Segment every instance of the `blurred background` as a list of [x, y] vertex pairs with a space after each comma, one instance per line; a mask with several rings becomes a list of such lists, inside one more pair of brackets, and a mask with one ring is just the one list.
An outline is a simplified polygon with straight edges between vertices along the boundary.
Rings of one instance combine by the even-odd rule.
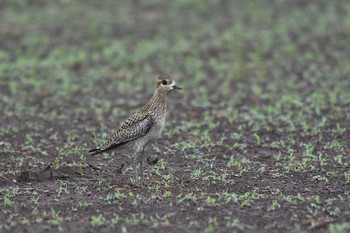
[[[91, 140], [92, 133], [101, 134], [105, 128], [115, 128], [128, 114], [144, 104], [154, 91], [157, 75], [170, 74], [185, 91], [172, 94], [170, 109], [181, 110], [170, 118], [169, 125], [182, 125], [184, 133], [195, 122], [201, 122], [205, 125], [213, 123], [222, 137], [228, 134], [245, 129], [287, 132], [312, 129], [327, 119], [344, 119], [350, 102], [349, 81], [350, 4], [346, 1], [298, 1], [276, 0], [248, 1], [220, 1], [178, 0], [167, 2], [158, 0], [112, 1], [73, 1], [65, 0], [55, 1], [3, 0], [0, 4], [0, 84], [2, 113], [0, 119], [3, 124], [13, 124], [26, 121], [46, 122], [64, 138], [68, 130], [82, 130], [87, 138], [81, 138], [81, 144]], [[31, 128], [23, 125], [25, 131]]]
[[[104, 226], [112, 232], [115, 226], [139, 232], [154, 232], [152, 226], [164, 232], [171, 226], [179, 233], [188, 228], [193, 232], [241, 232], [283, 232], [308, 231], [327, 232], [329, 223], [344, 223], [330, 232], [345, 232], [350, 226], [348, 222], [350, 123], [350, 2], [346, 0], [333, 1], [325, 0], [308, 1], [300, 0], [174, 0], [170, 1], [154, 0], [0, 0], [0, 208], [2, 212], [0, 229], [40, 232], [49, 229], [71, 231], [75, 229], [93, 231], [94, 227]], [[162, 138], [150, 148], [145, 157], [160, 157], [158, 164], [146, 167], [148, 189], [144, 193], [143, 212], [138, 211], [139, 191], [130, 186], [129, 180], [133, 173], [128, 156], [101, 155], [99, 165], [105, 170], [96, 172], [86, 162], [84, 153], [108, 138], [128, 116], [148, 101], [155, 89], [155, 80], [162, 74], [171, 75], [184, 90], [169, 95], [169, 115]], [[43, 170], [51, 176], [30, 176], [28, 170]], [[16, 182], [21, 178], [23, 182], [20, 187]]]
[[[2, 100], [5, 112], [19, 111], [26, 106], [32, 106], [34, 113], [36, 107], [31, 101], [39, 97], [43, 105], [48, 104], [59, 112], [60, 106], [71, 105], [70, 101], [77, 101], [81, 104], [100, 104], [102, 95], [110, 100], [124, 102], [123, 98], [113, 99], [114, 95], [131, 96], [148, 94], [153, 91], [155, 77], [161, 74], [170, 74], [185, 88], [186, 102], [192, 106], [208, 106], [214, 103], [222, 105], [235, 105], [236, 101], [245, 102], [255, 102], [262, 98], [266, 101], [279, 101], [284, 88], [291, 88], [300, 93], [313, 91], [306, 87], [311, 83], [303, 81], [304, 76], [313, 76], [310, 81], [316, 90], [324, 85], [334, 88], [339, 79], [348, 73], [347, 63], [349, 51], [350, 23], [349, 15], [350, 7], [347, 1], [297, 1], [275, 0], [249, 1], [219, 1], [179, 0], [167, 2], [157, 0], [113, 1], [76, 1], [64, 0], [56, 1], [2, 0], [0, 4], [0, 69]], [[329, 81], [334, 85], [328, 86]], [[132, 101], [137, 99], [130, 97]]]
[[82, 144], [91, 140], [91, 134], [106, 127], [113, 128], [132, 111], [144, 104], [154, 91], [154, 80], [161, 74], [170, 74], [185, 91], [173, 95], [170, 99], [179, 113], [173, 115], [169, 124], [182, 125], [184, 130], [189, 127], [186, 122], [207, 120], [206, 125], [214, 121], [222, 137], [238, 129], [230, 125], [237, 125], [240, 130], [246, 129], [288, 132], [302, 130], [310, 130], [329, 119], [345, 119], [350, 101], [349, 78], [350, 4], [346, 1], [298, 1], [276, 0], [248, 1], [197, 1], [179, 0], [167, 2], [157, 0], [113, 1], [73, 1], [65, 0], [55, 1], [3, 0], [0, 4], [0, 85], [2, 114], [0, 118], [3, 124], [12, 124], [30, 120], [46, 122], [51, 127], [54, 123], [62, 134], [67, 130], [83, 130], [88, 136], [82, 139]]

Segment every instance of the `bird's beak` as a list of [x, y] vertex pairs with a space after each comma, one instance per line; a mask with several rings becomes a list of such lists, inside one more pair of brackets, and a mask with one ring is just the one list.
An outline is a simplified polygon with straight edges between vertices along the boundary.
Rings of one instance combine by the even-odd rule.
[[173, 88], [175, 90], [182, 90], [182, 88], [178, 86], [174, 85]]

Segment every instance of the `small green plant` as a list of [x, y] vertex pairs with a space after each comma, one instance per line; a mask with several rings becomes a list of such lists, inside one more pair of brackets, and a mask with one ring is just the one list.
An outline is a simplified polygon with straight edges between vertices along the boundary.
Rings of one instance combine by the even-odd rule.
[[68, 185], [68, 184], [69, 183], [65, 182], [59, 180], [59, 186], [56, 192], [57, 192], [57, 198], [60, 198], [62, 194], [69, 194]]
[[101, 214], [97, 215], [95, 215], [91, 216], [91, 220], [90, 222], [93, 227], [99, 227], [104, 225], [105, 223], [106, 225], [106, 218]]
[[350, 223], [346, 222], [342, 222], [344, 223], [332, 224], [330, 224], [329, 227], [329, 232], [332, 233], [342, 233], [348, 231], [350, 228]]

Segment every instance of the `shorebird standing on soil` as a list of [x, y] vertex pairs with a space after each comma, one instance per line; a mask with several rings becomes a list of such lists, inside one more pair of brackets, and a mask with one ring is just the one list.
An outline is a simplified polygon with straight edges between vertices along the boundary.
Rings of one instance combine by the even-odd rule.
[[109, 140], [98, 147], [89, 151], [90, 155], [94, 155], [109, 151], [125, 145], [134, 149], [134, 157], [133, 162], [135, 174], [135, 184], [138, 184], [138, 177], [137, 164], [140, 164], [141, 185], [144, 183], [143, 174], [143, 154], [146, 147], [160, 137], [164, 127], [166, 115], [167, 103], [166, 98], [169, 93], [174, 90], [179, 90], [183, 89], [175, 85], [175, 81], [168, 76], [160, 76], [156, 83], [157, 83], [157, 87], [155, 93], [148, 103], [126, 120], [119, 129]]

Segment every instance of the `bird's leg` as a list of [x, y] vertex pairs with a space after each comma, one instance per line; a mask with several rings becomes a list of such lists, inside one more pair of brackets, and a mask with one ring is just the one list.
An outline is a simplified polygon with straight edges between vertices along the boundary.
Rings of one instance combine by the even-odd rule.
[[140, 169], [141, 181], [141, 185], [144, 185], [143, 169], [143, 156], [145, 147], [144, 146], [141, 153], [140, 162]]
[[[139, 184], [138, 183], [138, 177], [139, 177], [138, 175], [137, 166], [140, 162], [141, 157], [142, 155], [141, 151], [138, 150], [138, 152], [137, 150], [134, 156], [133, 164], [134, 168], [135, 176], [134, 182], [135, 180], [135, 185]], [[142, 169], [141, 172], [142, 174]]]
[[142, 187], [144, 185], [143, 172], [143, 163], [141, 159], [140, 164], [140, 169], [141, 183]]
[[137, 163], [134, 162], [133, 166], [134, 166], [135, 177], [134, 178], [134, 184], [137, 185], [138, 181], [137, 183], [138, 179], [138, 174], [137, 167]]

